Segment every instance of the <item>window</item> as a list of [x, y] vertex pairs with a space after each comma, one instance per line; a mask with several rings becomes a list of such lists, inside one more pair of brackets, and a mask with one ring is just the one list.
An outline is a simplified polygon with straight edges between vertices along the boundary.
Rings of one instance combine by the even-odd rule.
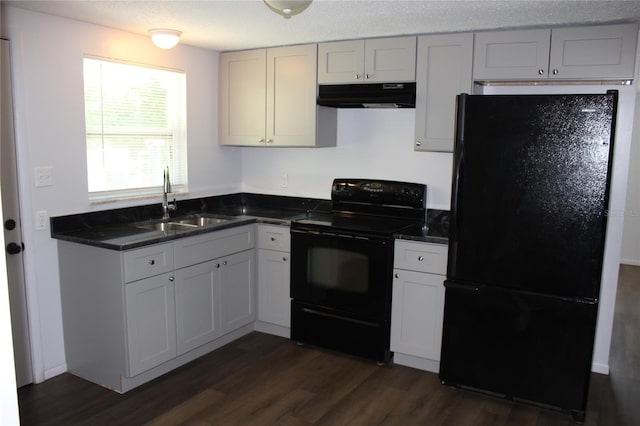
[[159, 195], [162, 191], [164, 167], [169, 166], [173, 193], [187, 192], [186, 120], [186, 78], [183, 72], [152, 68], [89, 58], [84, 58], [84, 88], [89, 200], [96, 202]]

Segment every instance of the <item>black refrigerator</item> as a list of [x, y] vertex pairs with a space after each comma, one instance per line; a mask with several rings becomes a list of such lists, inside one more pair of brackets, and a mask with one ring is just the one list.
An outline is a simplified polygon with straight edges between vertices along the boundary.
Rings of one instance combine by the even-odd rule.
[[458, 104], [450, 224], [449, 254], [447, 271], [440, 376], [443, 383], [500, 397], [567, 411], [578, 422], [584, 421], [592, 359], [603, 258], [617, 100], [617, 90], [604, 94], [582, 95], [458, 95]]

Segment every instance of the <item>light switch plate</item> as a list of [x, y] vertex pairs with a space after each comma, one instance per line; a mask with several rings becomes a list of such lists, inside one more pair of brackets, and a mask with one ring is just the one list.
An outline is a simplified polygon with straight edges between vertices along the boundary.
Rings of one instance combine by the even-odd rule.
[[42, 210], [40, 211], [36, 211], [35, 214], [35, 229], [38, 230], [46, 230], [48, 226], [48, 215], [47, 211]]

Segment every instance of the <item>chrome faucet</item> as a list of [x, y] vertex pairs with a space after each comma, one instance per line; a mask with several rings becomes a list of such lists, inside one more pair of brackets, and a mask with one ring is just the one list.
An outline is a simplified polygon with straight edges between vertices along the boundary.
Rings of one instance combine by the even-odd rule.
[[177, 206], [175, 198], [173, 199], [173, 203], [168, 202], [168, 195], [171, 191], [171, 186], [169, 174], [169, 168], [167, 165], [164, 170], [163, 177], [163, 199], [162, 203], [163, 217], [163, 221], [170, 218], [169, 212], [176, 210]]

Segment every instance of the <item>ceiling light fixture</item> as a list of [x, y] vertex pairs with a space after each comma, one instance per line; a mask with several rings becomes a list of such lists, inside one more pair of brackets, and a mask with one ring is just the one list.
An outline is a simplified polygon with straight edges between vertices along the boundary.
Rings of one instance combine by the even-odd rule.
[[178, 44], [180, 36], [182, 32], [176, 30], [166, 29], [150, 29], [149, 32], [151, 36], [152, 42], [158, 47], [164, 49], [168, 49], [172, 48]]
[[264, 2], [271, 10], [287, 19], [302, 12], [309, 7], [313, 0], [263, 0]]

